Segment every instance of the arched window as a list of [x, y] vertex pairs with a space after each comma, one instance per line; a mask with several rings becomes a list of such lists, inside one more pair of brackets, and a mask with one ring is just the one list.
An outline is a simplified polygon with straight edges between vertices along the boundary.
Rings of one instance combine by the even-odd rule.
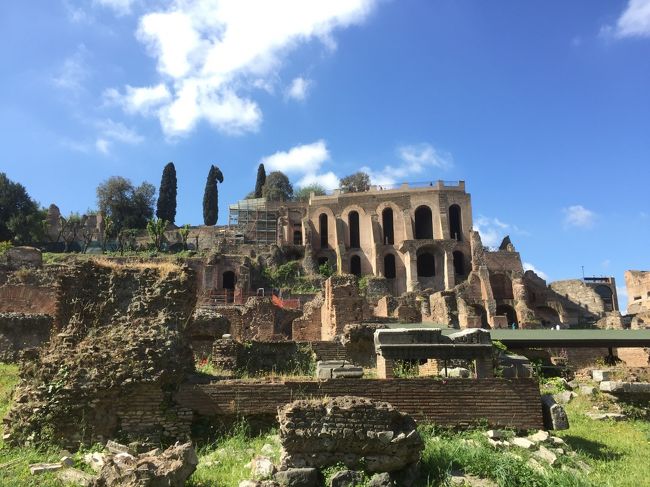
[[294, 245], [302, 245], [302, 232], [298, 230], [295, 230], [293, 236], [293, 241]]
[[319, 217], [319, 224], [320, 244], [321, 248], [328, 248], [328, 219], [327, 214], [323, 213]]
[[393, 212], [392, 208], [388, 207], [382, 211], [383, 242], [384, 244], [389, 245], [394, 245], [394, 231]]
[[417, 256], [417, 273], [418, 277], [431, 277], [435, 276], [435, 262], [434, 255], [428, 252], [424, 252]]
[[505, 315], [507, 317], [508, 327], [518, 328], [518, 322], [516, 312], [511, 306], [505, 305], [499, 305], [496, 309], [496, 315], [501, 316]]
[[455, 274], [461, 276], [465, 274], [464, 258], [464, 254], [460, 251], [453, 251], [453, 265]]
[[386, 254], [384, 258], [384, 276], [388, 279], [394, 279], [396, 276], [396, 267], [395, 256], [392, 254]]
[[234, 272], [232, 271], [227, 271], [223, 273], [222, 279], [223, 283], [222, 287], [225, 289], [234, 290], [235, 288], [236, 280], [236, 276]]
[[415, 214], [415, 239], [433, 239], [433, 232], [432, 213], [430, 208], [426, 206], [421, 206], [416, 209]]
[[487, 317], [487, 313], [484, 307], [480, 305], [472, 305], [471, 307], [474, 315], [480, 317], [481, 321], [481, 327], [484, 329], [490, 329], [490, 328]]
[[359, 256], [355, 255], [351, 257], [350, 262], [350, 273], [357, 276], [361, 276], [361, 260]]
[[461, 209], [459, 205], [454, 204], [449, 207], [449, 218], [450, 234], [450, 238], [458, 241], [462, 241], [462, 228]]
[[357, 211], [353, 211], [349, 213], [348, 218], [349, 229], [350, 247], [355, 249], [360, 247], [359, 222], [359, 215]]

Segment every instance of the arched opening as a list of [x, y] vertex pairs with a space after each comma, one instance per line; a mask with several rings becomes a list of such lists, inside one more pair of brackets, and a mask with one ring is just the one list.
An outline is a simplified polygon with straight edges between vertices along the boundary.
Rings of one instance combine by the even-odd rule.
[[480, 305], [472, 305], [471, 307], [474, 314], [474, 316], [480, 317], [481, 324], [481, 328], [485, 329], [489, 329], [491, 328], [488, 321], [487, 317], [487, 313], [484, 307]]
[[224, 289], [233, 290], [235, 289], [236, 280], [236, 276], [234, 272], [232, 271], [226, 271], [225, 273], [224, 271], [222, 278], [223, 284], [222, 286]]
[[602, 285], [598, 285], [595, 289], [596, 293], [600, 296], [603, 302], [605, 312], [606, 311], [614, 311], [613, 293], [610, 287]]
[[453, 251], [453, 265], [455, 274], [459, 276], [463, 276], [465, 274], [464, 255], [461, 251]]
[[395, 256], [392, 254], [386, 254], [384, 258], [384, 276], [388, 279], [394, 279], [396, 276], [396, 265]]
[[361, 260], [359, 256], [355, 255], [351, 257], [350, 262], [350, 273], [356, 276], [361, 276]]
[[552, 327], [561, 323], [561, 320], [558, 312], [554, 309], [550, 307], [546, 306], [540, 306], [535, 309], [535, 314], [536, 316], [544, 327]]
[[419, 206], [415, 211], [415, 239], [433, 239], [433, 232], [432, 213], [430, 208], [426, 206]]
[[518, 328], [518, 323], [517, 316], [515, 310], [511, 306], [502, 304], [497, 306], [496, 311], [496, 315], [501, 316], [507, 316], [508, 328]]
[[389, 245], [394, 245], [394, 229], [393, 212], [392, 208], [388, 207], [382, 211], [382, 219], [383, 237], [384, 244]]
[[435, 276], [435, 259], [433, 254], [429, 252], [423, 252], [417, 256], [417, 273], [418, 277], [431, 277]]
[[330, 260], [326, 257], [319, 257], [318, 260], [318, 265], [319, 267], [323, 265], [328, 263], [329, 261]]
[[355, 249], [360, 247], [359, 222], [359, 215], [357, 211], [353, 211], [349, 213], [348, 218], [349, 229], [350, 247]]
[[490, 277], [490, 282], [492, 289], [494, 299], [498, 300], [503, 299], [514, 299], [513, 293], [512, 284], [510, 280], [506, 275], [502, 274], [491, 274]]
[[328, 248], [328, 219], [327, 214], [323, 213], [319, 217], [319, 223], [320, 245], [321, 248]]
[[302, 245], [302, 232], [298, 230], [295, 230], [293, 234], [293, 241], [294, 245]]
[[458, 241], [462, 241], [462, 228], [461, 209], [459, 205], [454, 204], [449, 207], [449, 218], [450, 234], [450, 238]]

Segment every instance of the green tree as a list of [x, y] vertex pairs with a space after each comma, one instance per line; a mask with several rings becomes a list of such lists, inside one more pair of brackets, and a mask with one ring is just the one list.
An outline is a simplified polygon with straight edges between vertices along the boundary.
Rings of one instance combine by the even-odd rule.
[[76, 241], [80, 231], [86, 221], [77, 213], [72, 213], [66, 218], [61, 215], [59, 219], [61, 228], [61, 234], [65, 244], [64, 252], [69, 252], [71, 244]]
[[216, 225], [218, 218], [218, 192], [217, 183], [223, 183], [223, 174], [217, 166], [212, 165], [207, 177], [203, 200], [203, 214], [204, 224], [210, 226]]
[[0, 241], [12, 241], [18, 244], [26, 244], [38, 241], [43, 238], [43, 227], [42, 222], [45, 218], [43, 211], [39, 209], [38, 204], [31, 198], [22, 184], [11, 181], [5, 174], [0, 172]]
[[293, 188], [287, 176], [283, 173], [279, 171], [274, 171], [268, 175], [262, 190], [262, 196], [269, 201], [288, 201], [292, 199], [293, 195]]
[[103, 224], [101, 230], [102, 232], [101, 237], [102, 251], [106, 251], [108, 241], [114, 234], [115, 227], [112, 219], [110, 216], [102, 214]]
[[187, 241], [189, 236], [190, 230], [190, 225], [188, 224], [184, 224], [179, 230], [179, 232], [184, 250], [188, 249], [187, 245]]
[[129, 179], [119, 176], [112, 176], [97, 187], [97, 201], [99, 209], [103, 214], [111, 217], [117, 234], [124, 229], [144, 229], [154, 213], [153, 209], [155, 200], [155, 187], [148, 182], [144, 182], [136, 188]]
[[167, 226], [169, 222], [163, 219], [150, 219], [147, 223], [147, 231], [152, 242], [157, 251], [161, 250], [164, 239], [164, 233]]
[[263, 187], [266, 181], [266, 174], [264, 165], [261, 162], [258, 167], [255, 188], [254, 192], [255, 198], [261, 198], [263, 195], [262, 190], [263, 192]]
[[351, 175], [345, 177], [341, 179], [340, 183], [340, 187], [343, 191], [348, 192], [361, 192], [368, 191], [370, 186], [370, 178], [368, 174], [364, 172], [358, 172]]
[[157, 218], [168, 221], [172, 225], [175, 221], [177, 202], [177, 179], [175, 167], [173, 162], [169, 162], [164, 168], [159, 189], [156, 214]]
[[300, 188], [299, 190], [294, 193], [294, 199], [297, 201], [308, 202], [310, 195], [312, 192], [317, 196], [321, 196], [326, 194], [325, 188], [317, 183], [315, 183]]

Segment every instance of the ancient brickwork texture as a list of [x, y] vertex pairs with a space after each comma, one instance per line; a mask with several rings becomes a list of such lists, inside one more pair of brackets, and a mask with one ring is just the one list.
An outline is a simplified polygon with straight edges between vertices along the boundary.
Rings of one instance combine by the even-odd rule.
[[214, 341], [221, 338], [225, 334], [230, 333], [230, 324], [227, 318], [210, 308], [197, 307], [191, 321], [188, 326], [186, 334], [189, 338], [194, 354], [195, 360], [206, 359], [211, 353]]
[[283, 450], [281, 462], [283, 467], [326, 467], [342, 463], [353, 469], [364, 469], [369, 472], [388, 472], [399, 471], [418, 461], [424, 444], [416, 429], [416, 422], [408, 415], [400, 412], [388, 403], [351, 396], [344, 396], [322, 400], [299, 400], [288, 404], [279, 410], [280, 438]]
[[322, 330], [321, 339], [328, 340], [341, 333], [345, 325], [351, 323], [358, 323], [363, 321], [363, 316], [365, 301], [359, 294], [356, 277], [351, 275], [336, 275], [331, 277], [325, 282], [324, 303], [322, 310]]
[[372, 379], [335, 379], [321, 382], [315, 381], [304, 381], [273, 383], [255, 383], [239, 381], [223, 381], [207, 384], [183, 385], [175, 396], [178, 404], [193, 410], [197, 415], [229, 418], [234, 416], [274, 418], [278, 407], [299, 398], [335, 397], [349, 395], [389, 402], [399, 410], [410, 414], [418, 420], [432, 421], [442, 426], [455, 426], [470, 425], [483, 420], [494, 427], [511, 427], [517, 429], [539, 429], [543, 426], [538, 383], [531, 379], [442, 379], [419, 378], [386, 380]]
[[229, 339], [216, 340], [212, 350], [212, 363], [217, 367], [227, 370], [235, 370], [244, 371], [252, 374], [269, 372], [284, 373], [309, 373], [311, 368], [315, 364], [313, 351], [308, 343], [299, 343], [292, 341], [270, 342], [260, 342], [256, 341], [240, 343]]
[[189, 269], [172, 266], [136, 266], [102, 265], [88, 262], [71, 268], [60, 277], [58, 285], [58, 305], [51, 342], [34, 360], [24, 362], [20, 372], [21, 380], [14, 394], [14, 405], [4, 420], [9, 443], [18, 444], [31, 439], [37, 443], [47, 441], [72, 448], [121, 436], [139, 438], [145, 436], [151, 441], [171, 442], [188, 432], [189, 420], [185, 421], [187, 410], [172, 403], [171, 394], [194, 368], [191, 348], [184, 335], [184, 328], [191, 316], [196, 300], [193, 275]]
[[52, 316], [41, 314], [5, 313], [0, 313], [0, 362], [12, 362], [17, 360], [20, 351], [24, 349], [41, 347], [49, 340], [52, 323]]
[[575, 279], [573, 280], [554, 281], [550, 285], [551, 289], [560, 295], [565, 297], [570, 300], [583, 306], [587, 312], [599, 315], [605, 311], [602, 299], [593, 288], [588, 286], [581, 280]]
[[315, 296], [313, 300], [304, 305], [303, 315], [292, 322], [292, 339], [299, 341], [317, 341], [321, 340], [321, 328], [322, 324], [321, 311], [324, 301], [322, 294], [320, 293]]
[[628, 306], [627, 310], [629, 314], [635, 314], [650, 311], [650, 271], [640, 271], [628, 270], [624, 274], [628, 296]]
[[616, 356], [625, 363], [629, 367], [650, 367], [650, 348], [617, 348], [615, 351]]

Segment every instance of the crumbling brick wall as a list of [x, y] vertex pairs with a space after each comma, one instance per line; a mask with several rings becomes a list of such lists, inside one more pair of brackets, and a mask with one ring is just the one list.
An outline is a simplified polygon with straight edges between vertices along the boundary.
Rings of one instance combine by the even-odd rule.
[[335, 275], [325, 281], [324, 302], [322, 309], [322, 329], [321, 338], [325, 340], [330, 340], [343, 331], [343, 327], [349, 323], [358, 323], [363, 321], [364, 313], [364, 307], [367, 307], [364, 298], [359, 295], [359, 291], [355, 275]]
[[0, 362], [12, 362], [17, 360], [20, 351], [24, 349], [41, 347], [49, 340], [52, 323], [52, 316], [41, 314], [5, 313], [0, 313]]
[[343, 463], [349, 468], [366, 470], [370, 472], [393, 472], [402, 470], [419, 461], [424, 444], [416, 429], [416, 422], [408, 415], [400, 412], [388, 403], [370, 400], [362, 397], [344, 396], [322, 400], [298, 400], [284, 406], [278, 413], [280, 428], [280, 440], [283, 448], [281, 462], [284, 467], [325, 467]]
[[[104, 265], [88, 262], [71, 268], [61, 276], [57, 286], [58, 300], [53, 337], [48, 347], [32, 360], [21, 365], [21, 380], [14, 393], [14, 405], [5, 419], [8, 444], [21, 444], [28, 440], [36, 442], [52, 442], [72, 449], [118, 436], [140, 438], [145, 435], [150, 441], [170, 442], [190, 434], [187, 410], [174, 404], [171, 395], [188, 374], [194, 370], [192, 351], [183, 332], [194, 308], [196, 298], [194, 276], [189, 269], [167, 264], [160, 266], [143, 264], [135, 266]], [[141, 421], [136, 430], [128, 430], [138, 422], [139, 417]]]
[[222, 369], [244, 371], [251, 374], [274, 372], [278, 373], [311, 374], [314, 364], [314, 353], [308, 343], [298, 343], [293, 341], [267, 342], [254, 341], [241, 343], [230, 339], [221, 339], [214, 342], [211, 356], [213, 365]]
[[293, 320], [292, 327], [292, 339], [299, 341], [321, 341], [322, 315], [321, 309], [324, 303], [323, 294], [319, 293], [310, 301], [305, 304], [302, 316]]

